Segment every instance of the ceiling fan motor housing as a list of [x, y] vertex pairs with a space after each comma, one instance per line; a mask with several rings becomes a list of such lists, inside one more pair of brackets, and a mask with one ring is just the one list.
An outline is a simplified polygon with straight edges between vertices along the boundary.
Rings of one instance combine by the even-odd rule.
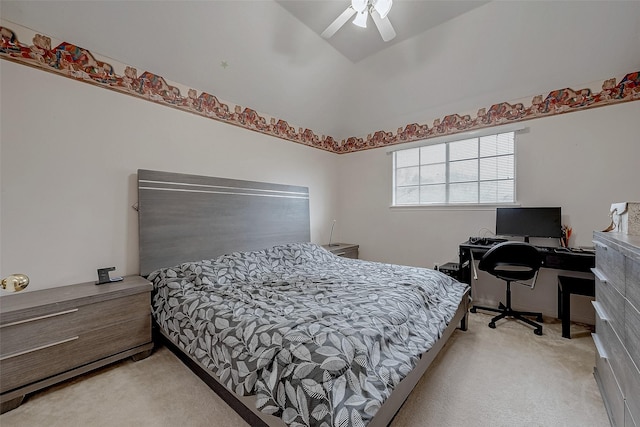
[[396, 37], [396, 33], [387, 16], [393, 4], [393, 0], [351, 0], [350, 6], [327, 27], [321, 35], [324, 38], [330, 38], [356, 13], [356, 17], [352, 22], [359, 27], [366, 28], [368, 16], [370, 13], [382, 38], [386, 42]]

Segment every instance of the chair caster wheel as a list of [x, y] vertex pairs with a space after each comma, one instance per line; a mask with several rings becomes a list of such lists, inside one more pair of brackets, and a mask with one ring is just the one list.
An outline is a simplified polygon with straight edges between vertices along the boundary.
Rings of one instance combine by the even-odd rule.
[[541, 336], [542, 334], [542, 330], [540, 329], [536, 329], [534, 330], [534, 334], [537, 334], [535, 335]]
[[496, 328], [496, 326], [495, 322], [491, 322], [487, 325], [491, 328], [494, 329]]
[[502, 303], [500, 301], [499, 305], [499, 309], [501, 310], [505, 310], [506, 308], [506, 306]]
[[470, 308], [470, 312], [473, 313], [477, 313], [477, 311], [475, 307], [471, 307], [473, 308]]

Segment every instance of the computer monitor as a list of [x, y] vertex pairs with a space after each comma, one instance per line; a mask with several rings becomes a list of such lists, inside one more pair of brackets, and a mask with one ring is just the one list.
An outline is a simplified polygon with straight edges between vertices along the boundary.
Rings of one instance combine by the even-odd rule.
[[496, 213], [496, 235], [505, 236], [523, 236], [525, 242], [529, 242], [529, 237], [558, 238], [562, 238], [561, 211], [561, 207], [514, 207], [512, 208], [497, 208]]

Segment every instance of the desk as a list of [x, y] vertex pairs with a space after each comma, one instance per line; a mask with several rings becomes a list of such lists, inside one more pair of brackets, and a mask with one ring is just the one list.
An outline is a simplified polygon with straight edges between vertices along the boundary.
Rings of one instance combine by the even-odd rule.
[[[546, 268], [582, 272], [591, 272], [591, 269], [595, 267], [595, 253], [586, 251], [571, 251], [561, 248], [537, 247], [541, 253], [543, 258], [542, 268]], [[483, 245], [473, 244], [468, 241], [459, 245], [459, 261], [460, 263], [458, 280], [471, 285], [471, 280], [475, 267], [472, 265], [474, 260], [479, 261], [482, 257], [493, 245]], [[569, 309], [561, 310], [561, 305], [559, 302], [559, 310], [558, 317], [563, 320], [563, 336], [567, 336], [568, 332], [564, 328], [565, 323], [568, 328], [568, 321]], [[562, 290], [559, 284], [558, 289], [558, 300], [562, 302]], [[581, 292], [573, 287], [571, 293], [578, 293]], [[587, 283], [587, 281], [581, 281], [578, 283]], [[590, 290], [584, 290], [585, 293]]]
[[[537, 247], [543, 256], [543, 262], [542, 267], [560, 270], [565, 270], [583, 272], [591, 272], [591, 269], [595, 267], [595, 253], [591, 252], [571, 252], [567, 250], [545, 247]], [[474, 260], [479, 261], [482, 257], [492, 246], [488, 246], [473, 244], [466, 242], [459, 245], [459, 260], [460, 264], [459, 273], [459, 280], [464, 283], [471, 284], [472, 271], [474, 267], [471, 266], [472, 256]]]

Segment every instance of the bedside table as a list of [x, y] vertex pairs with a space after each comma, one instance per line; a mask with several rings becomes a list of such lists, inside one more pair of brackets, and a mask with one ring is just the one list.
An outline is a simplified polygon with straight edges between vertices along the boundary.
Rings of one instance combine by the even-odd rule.
[[123, 281], [99, 285], [90, 282], [4, 296], [0, 298], [0, 339], [2, 343], [0, 350], [0, 414], [20, 406], [25, 395], [130, 356], [136, 361], [149, 355], [152, 349], [151, 320], [150, 308], [152, 284], [141, 276], [128, 276]]
[[323, 248], [336, 255], [342, 257], [349, 258], [358, 259], [359, 255], [359, 245], [353, 244], [341, 243], [337, 243], [330, 246], [328, 245], [322, 245]]

